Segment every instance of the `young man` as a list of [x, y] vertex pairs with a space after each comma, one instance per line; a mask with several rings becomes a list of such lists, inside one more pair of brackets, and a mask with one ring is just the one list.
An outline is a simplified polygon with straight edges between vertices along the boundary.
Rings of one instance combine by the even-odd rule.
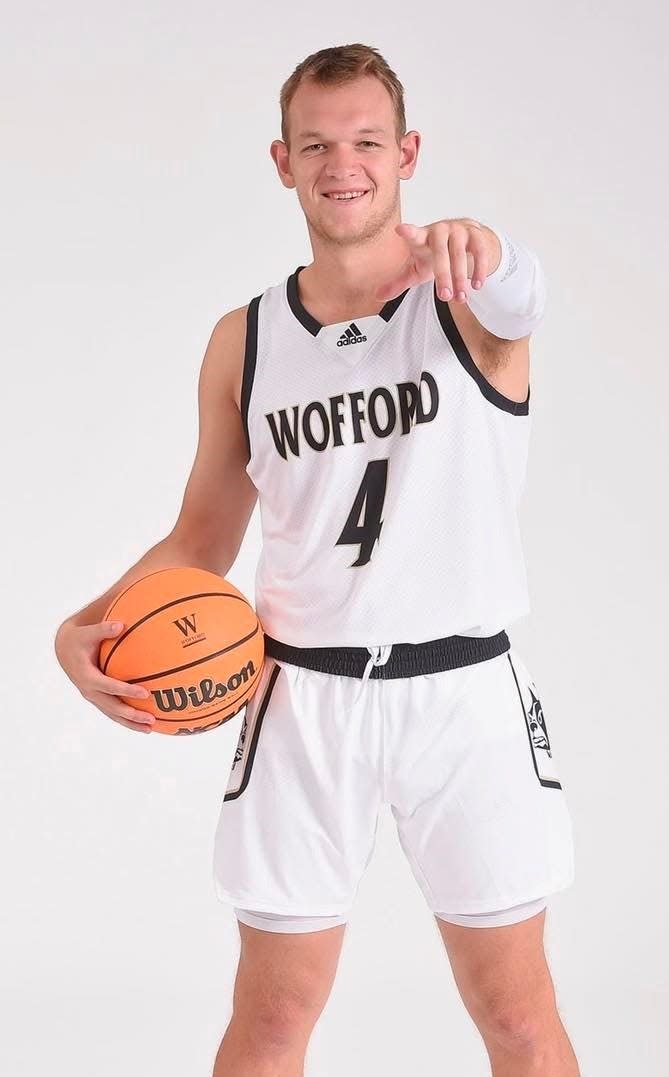
[[217, 322], [209, 342], [200, 377], [200, 441], [176, 528], [102, 597], [61, 625], [56, 646], [63, 666], [88, 699], [116, 720], [138, 730], [147, 718], [114, 696], [127, 687], [102, 676], [91, 660], [108, 626], [96, 624], [110, 598], [133, 579], [167, 564], [201, 564], [225, 575], [234, 561], [256, 498], [260, 497], [263, 537], [254, 602], [266, 635], [267, 657], [258, 689], [246, 709], [216, 832], [214, 873], [218, 897], [234, 906], [242, 938], [232, 1018], [218, 1052], [213, 1077], [302, 1077], [308, 1039], [331, 991], [348, 914], [372, 852], [381, 804], [390, 803], [403, 849], [441, 932], [464, 1004], [481, 1032], [495, 1077], [575, 1077], [580, 1071], [557, 1010], [542, 941], [547, 897], [573, 882], [573, 836], [558, 765], [535, 684], [505, 630], [530, 609], [516, 512], [525, 474], [529, 426], [529, 339], [544, 310], [543, 276], [536, 255], [500, 232], [471, 219], [444, 219], [420, 228], [401, 223], [399, 181], [414, 175], [421, 135], [406, 130], [402, 85], [377, 51], [359, 44], [321, 50], [302, 62], [281, 89], [282, 137], [270, 149], [282, 184], [296, 191], [309, 231], [314, 260]]

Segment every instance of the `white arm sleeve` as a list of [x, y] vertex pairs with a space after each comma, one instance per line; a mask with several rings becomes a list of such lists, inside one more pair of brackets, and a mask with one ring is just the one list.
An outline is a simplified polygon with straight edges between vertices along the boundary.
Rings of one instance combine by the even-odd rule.
[[487, 277], [480, 289], [469, 289], [467, 304], [479, 322], [494, 335], [504, 339], [517, 339], [529, 335], [543, 319], [546, 300], [546, 283], [542, 267], [535, 253], [516, 241], [512, 241], [500, 229], [488, 224], [498, 237], [502, 248], [501, 260], [494, 272]]

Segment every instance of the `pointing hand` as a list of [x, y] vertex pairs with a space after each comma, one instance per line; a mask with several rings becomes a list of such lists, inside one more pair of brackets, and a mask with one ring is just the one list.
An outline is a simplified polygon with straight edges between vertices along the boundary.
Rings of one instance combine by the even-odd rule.
[[407, 288], [434, 278], [439, 299], [466, 301], [468, 278], [473, 288], [480, 288], [488, 275], [499, 263], [501, 256], [501, 245], [493, 230], [469, 218], [441, 220], [421, 227], [404, 222], [396, 226], [396, 231], [407, 243], [409, 250], [407, 260], [401, 272], [377, 291], [376, 298], [382, 302], [395, 297]]

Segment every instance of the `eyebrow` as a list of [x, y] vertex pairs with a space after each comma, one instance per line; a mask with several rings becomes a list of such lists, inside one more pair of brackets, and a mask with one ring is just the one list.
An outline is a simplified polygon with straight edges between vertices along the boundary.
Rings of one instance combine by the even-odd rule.
[[[367, 127], [358, 129], [357, 134], [379, 133], [384, 134], [386, 133], [385, 129], [381, 127]], [[322, 138], [326, 137], [320, 132], [316, 131], [304, 131], [299, 133], [298, 138], [301, 139], [316, 137], [314, 138]]]

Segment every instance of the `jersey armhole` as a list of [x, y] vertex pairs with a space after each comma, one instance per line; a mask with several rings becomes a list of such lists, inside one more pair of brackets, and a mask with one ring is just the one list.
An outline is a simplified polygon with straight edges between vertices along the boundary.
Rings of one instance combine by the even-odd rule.
[[258, 312], [261, 295], [253, 298], [248, 304], [246, 319], [246, 333], [242, 381], [240, 402], [241, 408], [241, 414], [249, 459], [251, 455], [248, 415], [252, 388], [255, 376], [257, 361], [258, 329]]
[[526, 398], [522, 402], [511, 400], [494, 387], [486, 378], [474, 361], [454, 321], [448, 302], [440, 300], [436, 291], [436, 282], [432, 283], [432, 300], [440, 325], [454, 352], [461, 365], [477, 384], [483, 396], [498, 408], [515, 415], [528, 415], [529, 409], [530, 389], [529, 384]]

